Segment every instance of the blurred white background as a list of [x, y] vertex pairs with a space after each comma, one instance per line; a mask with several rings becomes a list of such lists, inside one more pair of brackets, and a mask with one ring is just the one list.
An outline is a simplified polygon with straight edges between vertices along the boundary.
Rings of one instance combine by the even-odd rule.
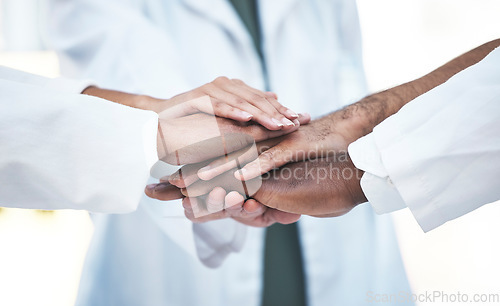
[[[364, 40], [366, 69], [371, 90], [376, 91], [419, 77], [454, 57], [489, 40], [500, 37], [500, 0], [358, 0]], [[74, 211], [43, 212], [0, 208], [0, 305], [12, 306], [31, 305], [63, 306], [72, 305], [76, 297], [78, 281], [85, 254], [93, 229], [87, 213]], [[500, 233], [500, 206], [498, 202], [486, 206], [466, 216], [445, 225], [424, 235], [407, 209], [393, 214], [406, 267], [414, 293], [420, 294], [426, 291], [442, 291], [448, 294], [500, 294], [500, 245], [497, 238]], [[48, 50], [43, 29], [44, 12], [42, 0], [0, 0], [0, 64], [51, 77], [58, 76], [58, 65], [56, 55]]]

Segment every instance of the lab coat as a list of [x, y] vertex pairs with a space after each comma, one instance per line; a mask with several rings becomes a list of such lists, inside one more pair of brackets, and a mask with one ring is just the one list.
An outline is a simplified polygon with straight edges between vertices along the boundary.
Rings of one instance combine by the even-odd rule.
[[122, 213], [134, 211], [143, 193], [144, 186], [149, 176], [149, 169], [156, 158], [156, 134], [158, 119], [156, 113], [128, 107], [97, 98], [79, 94], [91, 83], [84, 81], [79, 82], [63, 79], [49, 79], [0, 66], [0, 206], [7, 207], [44, 209], [81, 209], [93, 212]]
[[397, 113], [378, 125], [373, 132], [350, 145], [349, 152], [355, 165], [365, 171], [361, 181], [361, 185], [365, 194], [378, 213], [386, 213], [408, 207], [424, 231], [432, 230], [450, 220], [457, 218], [482, 206], [500, 199], [500, 180], [498, 176], [500, 172], [500, 48], [496, 48], [480, 62], [459, 73], [443, 84], [411, 101]]
[[[53, 45], [59, 52], [64, 74], [69, 76], [92, 77], [104, 87], [122, 89], [164, 98], [203, 84], [221, 75], [240, 79], [257, 88], [265, 89], [265, 75], [250, 37], [230, 3], [223, 0], [175, 0], [171, 1], [149, 0], [53, 0], [51, 10], [51, 35]], [[189, 256], [183, 244], [193, 244], [186, 236], [191, 227], [183, 215], [179, 202], [162, 202], [144, 198], [136, 212], [126, 215], [96, 216], [95, 233], [83, 272], [77, 305], [259, 305], [261, 297], [264, 229], [246, 227], [246, 240], [240, 252], [226, 257], [217, 269], [209, 269], [194, 256]], [[278, 94], [282, 103], [298, 112], [308, 111], [316, 116], [335, 110], [360, 98], [365, 94], [365, 81], [362, 67], [359, 25], [354, 1], [283, 0], [259, 2], [259, 12], [262, 25], [263, 51], [266, 60], [269, 87]], [[368, 303], [367, 294], [409, 292], [409, 288], [391, 221], [388, 216], [376, 216], [369, 205], [362, 205], [346, 216], [334, 219], [301, 218], [299, 227], [306, 273], [308, 305], [361, 305]], [[224, 220], [225, 226], [221, 233], [234, 231], [234, 220]]]

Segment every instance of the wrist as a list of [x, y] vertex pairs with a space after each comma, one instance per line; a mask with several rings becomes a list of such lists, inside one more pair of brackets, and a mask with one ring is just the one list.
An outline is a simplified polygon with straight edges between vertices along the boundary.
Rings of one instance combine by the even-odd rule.
[[391, 89], [370, 95], [353, 104], [349, 105], [334, 113], [336, 123], [336, 127], [339, 133], [343, 135], [348, 145], [360, 138], [372, 132], [375, 127], [383, 121], [400, 110], [406, 104], [419, 95], [419, 91], [413, 82], [410, 82]]
[[346, 152], [349, 143], [343, 128], [341, 122], [335, 118], [335, 113], [334, 113], [327, 116], [317, 119], [306, 125], [300, 127], [299, 131], [301, 130], [306, 135], [307, 143], [307, 148], [311, 151], [316, 152], [316, 156], [327, 156], [341, 152]]
[[152, 110], [154, 103], [155, 99], [149, 96], [143, 95], [131, 95], [128, 100], [130, 104], [129, 106], [140, 109], [147, 110]]
[[338, 151], [347, 152], [348, 145], [369, 132], [368, 118], [364, 115], [364, 111], [360, 107], [359, 102], [347, 106], [325, 117], [329, 119], [330, 130], [328, 136], [336, 138], [328, 141], [335, 141], [334, 143], [337, 147]]
[[352, 201], [353, 205], [356, 206], [360, 204], [368, 201], [362, 189], [361, 184], [361, 179], [364, 173], [365, 172], [355, 167], [349, 156], [346, 167], [346, 168], [350, 168], [353, 172], [349, 171], [347, 172], [352, 173], [352, 177], [346, 177], [344, 178], [346, 185], [346, 187], [350, 194]]

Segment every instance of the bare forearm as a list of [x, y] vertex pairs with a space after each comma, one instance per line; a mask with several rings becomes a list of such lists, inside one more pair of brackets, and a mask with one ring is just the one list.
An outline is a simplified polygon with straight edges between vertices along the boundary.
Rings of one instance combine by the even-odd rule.
[[82, 94], [93, 96], [108, 100], [113, 102], [132, 107], [147, 110], [151, 110], [152, 106], [157, 102], [163, 101], [148, 96], [132, 94], [123, 92], [105, 89], [93, 86], [90, 86], [83, 91]]
[[343, 129], [343, 132], [347, 137], [346, 141], [351, 142], [371, 132], [373, 128], [387, 118], [400, 110], [403, 106], [419, 96], [445, 82], [450, 78], [461, 71], [479, 62], [493, 50], [500, 45], [500, 38], [480, 46], [456, 58], [426, 75], [420, 78], [398, 86], [366, 97], [358, 102], [348, 106], [339, 111], [326, 116], [321, 120], [335, 121], [336, 129]]

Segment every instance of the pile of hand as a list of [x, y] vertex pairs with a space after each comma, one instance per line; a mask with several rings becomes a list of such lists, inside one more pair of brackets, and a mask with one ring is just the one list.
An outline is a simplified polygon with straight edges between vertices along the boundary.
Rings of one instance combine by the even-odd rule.
[[276, 222], [291, 223], [296, 221], [304, 214], [320, 217], [338, 216], [346, 213], [358, 204], [366, 202], [359, 182], [363, 173], [354, 167], [347, 153], [347, 146], [359, 137], [358, 118], [345, 109], [312, 121], [307, 113], [298, 115], [280, 104], [275, 94], [257, 90], [248, 86], [241, 81], [224, 78], [219, 78], [203, 86], [165, 101], [155, 101], [149, 108], [159, 113], [158, 152], [160, 160], [175, 165], [184, 165], [177, 172], [161, 178], [160, 183], [147, 186], [145, 191], [148, 196], [164, 201], [182, 198], [186, 216], [195, 223], [224, 218], [232, 218], [246, 224], [256, 226], [268, 226]]

